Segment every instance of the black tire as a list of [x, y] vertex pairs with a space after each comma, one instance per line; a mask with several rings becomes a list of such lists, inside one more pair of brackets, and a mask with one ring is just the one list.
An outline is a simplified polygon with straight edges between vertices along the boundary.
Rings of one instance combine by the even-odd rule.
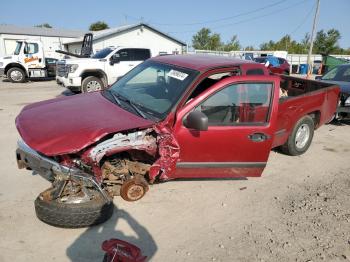
[[[26, 81], [26, 78], [25, 73], [22, 69], [17, 67], [13, 67], [7, 71], [7, 77], [11, 82], [16, 83], [22, 83]], [[18, 74], [18, 78], [15, 78], [12, 74], [12, 73], [16, 73]]]
[[50, 225], [58, 227], [69, 228], [77, 228], [86, 227], [102, 223], [109, 219], [113, 214], [114, 205], [111, 200], [108, 204], [101, 196], [95, 199], [88, 202], [76, 204], [68, 204], [62, 203], [55, 201], [43, 201], [39, 195], [35, 201], [35, 209], [37, 217], [42, 221]]
[[[102, 80], [99, 78], [94, 76], [91, 76], [84, 78], [82, 82], [82, 92], [85, 93], [90, 92], [103, 90], [104, 89], [104, 85]], [[98, 83], [100, 85], [100, 89], [92, 89], [94, 88], [91, 86], [95, 85], [97, 87]]]
[[[293, 156], [301, 155], [302, 154], [306, 152], [311, 144], [313, 138], [314, 130], [314, 123], [313, 119], [309, 116], [304, 116], [304, 117], [298, 120], [293, 129], [293, 130], [285, 144], [281, 146], [281, 151], [286, 154]], [[306, 125], [309, 129], [309, 135], [307, 140], [306, 141], [305, 145], [301, 146], [297, 146], [296, 136], [299, 129], [302, 125]]]

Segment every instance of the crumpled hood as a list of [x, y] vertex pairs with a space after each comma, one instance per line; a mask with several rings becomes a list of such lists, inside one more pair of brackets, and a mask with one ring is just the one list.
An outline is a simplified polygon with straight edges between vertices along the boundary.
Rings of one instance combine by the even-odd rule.
[[64, 154], [77, 152], [99, 140], [103, 137], [109, 134], [136, 128], [144, 128], [152, 126], [153, 122], [137, 116], [119, 107], [108, 100], [99, 92], [94, 92], [85, 94], [57, 98], [36, 103], [25, 106], [16, 119], [16, 126], [22, 138], [31, 148], [48, 156], [60, 155]]

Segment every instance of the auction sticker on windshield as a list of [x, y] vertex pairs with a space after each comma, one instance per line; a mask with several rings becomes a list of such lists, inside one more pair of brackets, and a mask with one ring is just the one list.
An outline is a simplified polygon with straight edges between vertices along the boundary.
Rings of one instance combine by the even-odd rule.
[[172, 69], [172, 71], [171, 69], [167, 75], [170, 77], [172, 77], [182, 81], [188, 76], [188, 74], [175, 70]]

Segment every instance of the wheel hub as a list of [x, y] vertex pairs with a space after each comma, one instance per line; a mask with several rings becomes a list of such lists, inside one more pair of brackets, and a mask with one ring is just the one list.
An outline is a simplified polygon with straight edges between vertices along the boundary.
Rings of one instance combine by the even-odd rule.
[[132, 179], [125, 181], [122, 185], [120, 190], [120, 194], [123, 199], [127, 201], [136, 201], [142, 198], [148, 190], [148, 183], [143, 177], [139, 176]]
[[21, 81], [23, 77], [22, 73], [20, 71], [16, 70], [15, 70], [11, 72], [10, 75], [11, 79], [15, 81]]
[[87, 89], [87, 92], [99, 91], [103, 89], [102, 88], [101, 84], [97, 81], [91, 81], [86, 85]]
[[297, 148], [300, 149], [304, 148], [308, 141], [309, 141], [310, 133], [310, 129], [308, 125], [306, 124], [302, 124], [298, 129], [296, 133], [295, 143]]

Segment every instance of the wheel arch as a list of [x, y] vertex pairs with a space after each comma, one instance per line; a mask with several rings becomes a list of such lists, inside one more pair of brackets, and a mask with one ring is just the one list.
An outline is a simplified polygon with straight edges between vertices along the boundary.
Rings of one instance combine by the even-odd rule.
[[107, 78], [108, 80], [106, 73], [102, 70], [85, 70], [80, 74], [82, 81], [87, 77], [92, 76], [99, 78], [100, 79], [101, 79], [104, 85], [104, 87], [107, 87], [108, 83]]
[[6, 75], [9, 69], [10, 71], [10, 69], [15, 67], [19, 68], [23, 70], [26, 77], [28, 77], [27, 72], [27, 71], [24, 66], [19, 63], [9, 63], [5, 68], [4, 74], [5, 73]]
[[314, 126], [316, 130], [319, 126], [321, 117], [321, 112], [318, 110], [311, 112], [306, 115], [308, 115], [313, 119], [314, 123]]

